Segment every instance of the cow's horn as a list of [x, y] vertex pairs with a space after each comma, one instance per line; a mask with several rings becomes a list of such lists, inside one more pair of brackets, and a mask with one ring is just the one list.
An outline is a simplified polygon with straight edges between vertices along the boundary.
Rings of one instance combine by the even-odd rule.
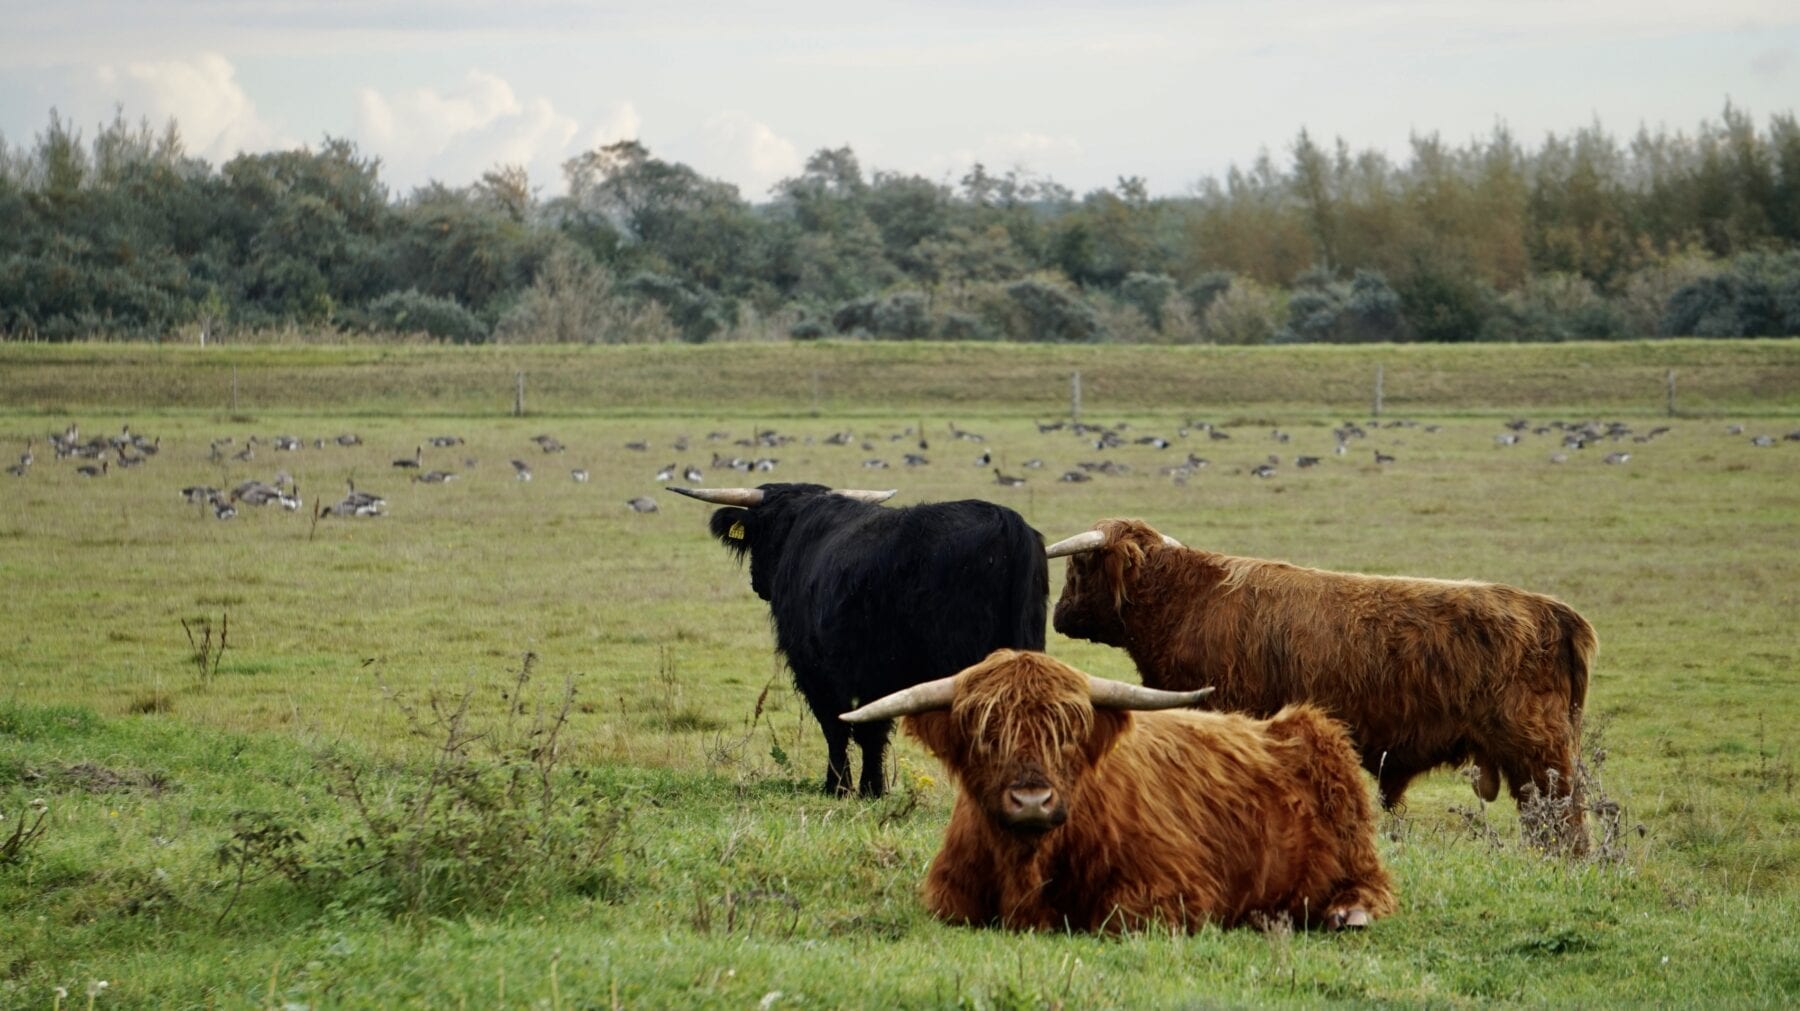
[[1088, 675], [1091, 704], [1098, 708], [1141, 710], [1156, 710], [1178, 708], [1191, 705], [1213, 692], [1213, 687], [1184, 692], [1166, 691]]
[[949, 708], [954, 696], [956, 678], [952, 676], [922, 683], [886, 696], [838, 717], [845, 722], [861, 723], [892, 719], [902, 716]]
[[672, 486], [667, 490], [692, 498], [711, 503], [745, 507], [752, 507], [762, 503], [764, 496], [763, 490], [758, 488], [732, 488], [694, 489]]
[[862, 502], [875, 503], [883, 502], [897, 494], [897, 489], [879, 490], [834, 489], [835, 494]]
[[1163, 533], [1162, 540], [1165, 547], [1182, 548], [1185, 546], [1176, 539]]
[[1046, 556], [1050, 559], [1096, 550], [1105, 544], [1106, 534], [1098, 530], [1089, 530], [1072, 536], [1047, 547]]

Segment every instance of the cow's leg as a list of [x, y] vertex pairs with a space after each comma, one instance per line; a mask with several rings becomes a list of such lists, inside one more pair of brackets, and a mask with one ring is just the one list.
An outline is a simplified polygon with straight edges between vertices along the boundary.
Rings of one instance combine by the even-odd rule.
[[1577, 777], [1578, 735], [1563, 709], [1548, 699], [1537, 706], [1532, 719], [1521, 721], [1513, 730], [1511, 745], [1501, 763], [1511, 795], [1524, 808], [1529, 784], [1539, 796], [1553, 798], [1564, 807], [1558, 827], [1560, 845], [1575, 855], [1585, 854], [1588, 842], [1584, 821], [1584, 800]]
[[1372, 771], [1376, 774], [1380, 804], [1384, 809], [1393, 810], [1402, 808], [1404, 795], [1412, 781], [1423, 771], [1410, 757], [1390, 752], [1381, 755]]
[[852, 725], [852, 734], [861, 752], [861, 769], [858, 792], [865, 797], [881, 797], [885, 792], [884, 756], [892, 726], [891, 720]]

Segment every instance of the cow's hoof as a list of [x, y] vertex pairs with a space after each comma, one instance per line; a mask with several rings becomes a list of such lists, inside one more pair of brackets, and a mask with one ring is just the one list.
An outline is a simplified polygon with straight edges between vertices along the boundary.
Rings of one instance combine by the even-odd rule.
[[1349, 929], [1364, 929], [1370, 924], [1370, 917], [1366, 910], [1360, 907], [1353, 907], [1348, 909], [1340, 909], [1329, 912], [1325, 919], [1325, 926], [1327, 930], [1335, 931]]

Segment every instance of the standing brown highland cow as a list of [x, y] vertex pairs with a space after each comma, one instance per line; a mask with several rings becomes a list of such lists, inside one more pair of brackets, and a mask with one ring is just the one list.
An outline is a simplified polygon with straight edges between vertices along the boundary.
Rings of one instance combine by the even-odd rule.
[[1312, 706], [1289, 706], [1268, 720], [1201, 711], [1131, 712], [1191, 705], [1207, 692], [1173, 693], [1092, 677], [1041, 653], [1002, 649], [956, 675], [903, 690], [841, 717], [853, 723], [907, 716], [903, 728], [941, 759], [960, 786], [951, 819], [922, 891], [932, 913], [949, 922], [1043, 930], [1118, 931], [1158, 923], [1189, 930], [1211, 921], [1226, 926], [1265, 916], [1332, 928], [1361, 927], [1396, 908], [1389, 878], [1375, 851], [1373, 809], [1344, 728]]
[[1267, 716], [1291, 703], [1312, 702], [1348, 724], [1367, 770], [1376, 776], [1384, 805], [1398, 805], [1411, 779], [1433, 768], [1472, 761], [1478, 766], [1477, 793], [1492, 801], [1503, 774], [1516, 801], [1530, 788], [1567, 804], [1563, 841], [1577, 853], [1585, 848], [1580, 797], [1573, 796], [1583, 708], [1597, 639], [1591, 625], [1568, 605], [1547, 596], [1497, 584], [1340, 573], [1184, 547], [1139, 520], [1108, 520], [1046, 549], [1050, 557], [1069, 556], [1067, 579], [1052, 620], [1057, 632], [1126, 649], [1147, 686], [1175, 690], [1212, 685], [1212, 707]]

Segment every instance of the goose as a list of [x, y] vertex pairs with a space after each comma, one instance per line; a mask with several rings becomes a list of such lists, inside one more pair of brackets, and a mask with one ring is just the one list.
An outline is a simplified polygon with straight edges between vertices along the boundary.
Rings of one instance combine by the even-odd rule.
[[1378, 450], [1374, 450], [1374, 461], [1378, 464], [1383, 464], [1396, 462], [1396, 456], [1385, 454]]
[[1231, 437], [1228, 432], [1215, 428], [1208, 430], [1208, 435], [1210, 439], [1217, 441], [1229, 440]]
[[1079, 470], [1073, 470], [1063, 473], [1058, 480], [1065, 483], [1081, 483], [1088, 482], [1092, 480], [1091, 476], [1086, 472]]
[[362, 441], [359, 436], [353, 433], [344, 433], [339, 435], [335, 439], [336, 443], [341, 446], [354, 446], [361, 445]]
[[674, 477], [677, 464], [673, 463], [669, 463], [656, 472], [655, 479], [658, 483], [670, 481]]
[[1290, 434], [1274, 428], [1271, 432], [1271, 437], [1280, 444], [1287, 444], [1290, 440]]
[[34, 441], [28, 440], [26, 449], [19, 457], [19, 466], [23, 468], [29, 468], [35, 461], [35, 456], [33, 450]]
[[903, 458], [905, 466], [910, 467], [924, 466], [929, 464], [928, 458], [921, 454], [917, 453], [906, 453]]
[[757, 458], [752, 465], [752, 470], [760, 472], [772, 472], [780, 461], [775, 458]]
[[1520, 437], [1518, 434], [1509, 432], [1494, 436], [1494, 441], [1497, 445], [1506, 446], [1517, 445], [1520, 441]]
[[1272, 465], [1267, 463], [1263, 463], [1252, 469], [1251, 474], [1259, 478], [1268, 478], [1272, 477], [1277, 473], [1276, 468]]
[[221, 496], [218, 489], [210, 486], [201, 486], [197, 485], [181, 488], [181, 495], [188, 504], [203, 504]]
[[299, 438], [291, 435], [276, 435], [273, 440], [273, 444], [277, 450], [289, 452], [298, 451], [303, 448], [303, 444]]
[[[647, 440], [633, 440], [625, 443], [624, 448], [637, 452], [647, 452], [649, 447]], [[546, 448], [546, 452], [551, 451]]]
[[291, 493], [278, 491], [275, 501], [284, 509], [291, 512], [301, 508], [303, 501], [300, 497], [297, 482], [292, 487]]
[[1155, 436], [1146, 436], [1134, 440], [1135, 444], [1142, 445], [1148, 445], [1158, 449], [1167, 449], [1171, 444], [1166, 438]]
[[445, 448], [463, 444], [465, 440], [461, 436], [447, 435], [432, 436], [427, 440], [436, 448]]
[[1729, 435], [1741, 435], [1744, 431], [1744, 425], [1737, 423], [1733, 423], [1726, 426], [1725, 432]]
[[237, 508], [230, 502], [216, 494], [206, 501], [212, 506], [214, 517], [219, 520], [228, 520], [234, 518], [237, 514]]
[[453, 472], [434, 469], [416, 475], [413, 480], [420, 483], [442, 484], [453, 480], [458, 476]]
[[692, 482], [697, 482], [703, 480], [703, 473], [699, 467], [689, 464], [683, 471], [683, 476], [685, 480]]
[[[575, 468], [570, 471], [570, 475], [573, 481], [577, 483], [587, 483], [589, 479], [589, 473], [587, 469], [583, 468]], [[667, 480], [665, 478], [660, 480]]]
[[1751, 441], [1752, 445], [1760, 447], [1767, 447], [1775, 445], [1776, 440], [1772, 435], [1763, 434], [1754, 437]]
[[1006, 475], [1001, 472], [999, 468], [993, 468], [996, 478], [996, 483], [1004, 487], [1017, 487], [1025, 485], [1027, 483], [1026, 479], [1022, 477]]
[[658, 511], [657, 503], [652, 498], [640, 496], [627, 500], [626, 505], [637, 513], [653, 513]]
[[885, 460], [878, 458], [871, 458], [863, 461], [862, 466], [868, 469], [887, 469], [889, 466]]
[[29, 464], [22, 462], [6, 467], [6, 472], [10, 475], [17, 477], [21, 477], [26, 473], [29, 468]]
[[76, 473], [82, 476], [92, 478], [105, 476], [108, 472], [108, 462], [103, 457], [97, 466], [93, 465], [83, 465], [76, 468]]
[[690, 444], [689, 438], [685, 433], [677, 437], [671, 445], [678, 451], [683, 453], [687, 452]]
[[375, 516], [383, 514], [386, 504], [385, 498], [376, 494], [356, 490], [352, 479], [347, 479], [347, 495], [336, 505], [339, 510], [335, 515], [364, 516]]
[[1303, 469], [1312, 467], [1317, 465], [1321, 462], [1319, 457], [1304, 455], [1300, 455], [1295, 458], [1295, 466]]
[[279, 500], [283, 493], [276, 487], [254, 480], [249, 480], [240, 484], [232, 490], [230, 497], [232, 501], [260, 507]]
[[1603, 463], [1616, 465], [1628, 462], [1631, 457], [1629, 452], [1620, 451], [1607, 454], [1603, 459]]
[[117, 450], [117, 463], [123, 468], [131, 468], [143, 463], [145, 458], [140, 456], [129, 456], [123, 446]]
[[515, 470], [515, 476], [517, 480], [527, 482], [532, 479], [532, 473], [530, 468], [524, 461], [517, 459], [512, 459], [511, 463]]
[[846, 431], [832, 434], [823, 440], [824, 444], [838, 446], [848, 445], [852, 441], [853, 437], [850, 432]]
[[393, 467], [406, 469], [420, 469], [422, 462], [422, 446], [415, 447], [415, 455], [411, 458], [406, 458], [396, 459], [391, 462]]
[[1549, 462], [1556, 464], [1566, 463], [1569, 457], [1566, 452], [1559, 451], [1552, 454], [1549, 458]]
[[535, 435], [531, 440], [539, 446], [542, 452], [547, 453], [564, 452], [566, 448], [556, 437], [546, 434]]
[[991, 463], [991, 452], [984, 450], [976, 459], [974, 465], [979, 468], [987, 468]]

